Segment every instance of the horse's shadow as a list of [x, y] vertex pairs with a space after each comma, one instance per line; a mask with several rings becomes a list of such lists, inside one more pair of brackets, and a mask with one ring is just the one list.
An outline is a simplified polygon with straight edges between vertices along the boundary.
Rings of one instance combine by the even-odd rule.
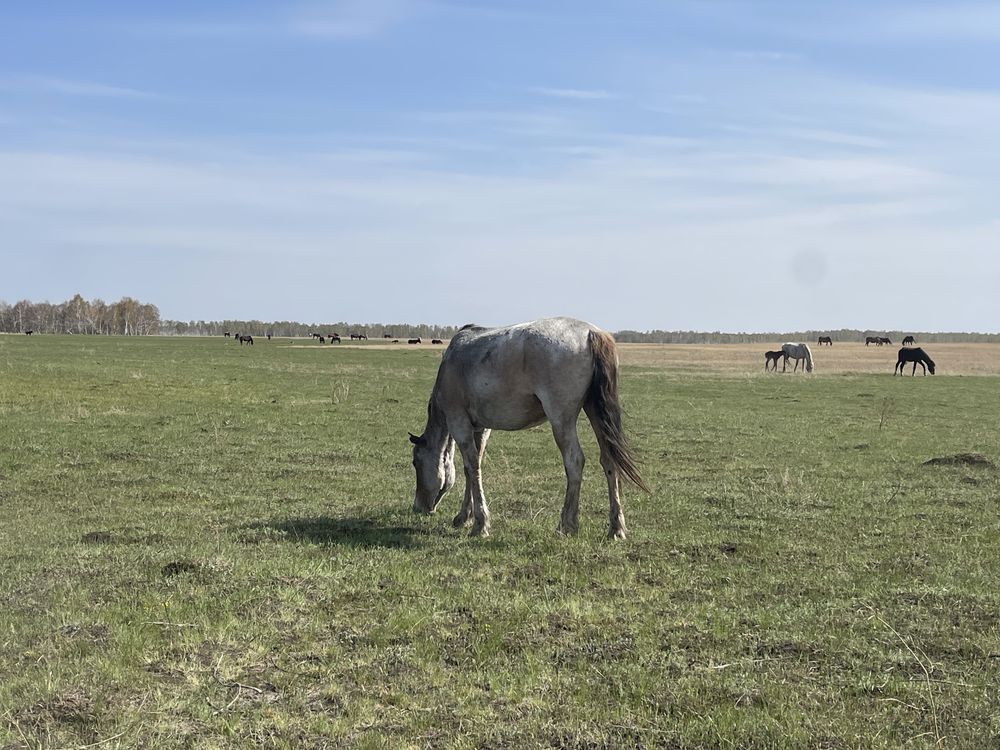
[[420, 546], [428, 535], [428, 531], [415, 526], [395, 525], [382, 525], [369, 518], [335, 518], [324, 516], [279, 519], [249, 524], [240, 527], [237, 534], [241, 541], [248, 543], [258, 543], [270, 541], [282, 541], [329, 546], [373, 547], [382, 548], [414, 548]]

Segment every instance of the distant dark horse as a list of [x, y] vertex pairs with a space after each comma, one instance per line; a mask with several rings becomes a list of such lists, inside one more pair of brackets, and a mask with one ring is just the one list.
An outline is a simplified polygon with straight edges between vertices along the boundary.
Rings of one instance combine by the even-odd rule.
[[911, 335], [907, 335], [909, 336], [904, 337], [902, 341], [902, 345], [905, 346], [911, 345], [911, 346], [915, 344], [915, 338]]
[[422, 343], [421, 338], [417, 338], [408, 340], [408, 344], [420, 344]]
[[877, 337], [868, 336], [865, 340], [865, 346], [870, 346], [868, 345], [874, 344], [879, 345], [879, 338]]
[[383, 336], [384, 339], [389, 339], [393, 338], [392, 334], [388, 333], [384, 333]]
[[892, 342], [889, 338], [885, 337], [880, 337], [879, 340], [879, 345], [890, 345], [893, 343]]
[[229, 331], [225, 331], [223, 335], [225, 337], [231, 337], [231, 333]]
[[442, 344], [444, 343], [443, 340], [439, 339], [432, 339], [431, 343], [434, 344]]
[[908, 348], [904, 347], [899, 350], [897, 363], [894, 369], [895, 376], [897, 369], [900, 375], [903, 375], [903, 369], [906, 363], [913, 362], [911, 376], [915, 375], [915, 368], [918, 363], [922, 365], [925, 377], [928, 369], [933, 376], [935, 373], [935, 364], [921, 347], [916, 347]]
[[832, 346], [833, 342], [831, 337], [825, 336], [820, 336], [818, 339], [818, 345], [827, 345]]
[[341, 337], [336, 333], [334, 333], [329, 336], [330, 343], [340, 343], [341, 341]]
[[267, 335], [266, 333], [266, 338], [269, 342], [271, 340], [272, 336], [273, 335], [269, 333]]
[[324, 344], [322, 343], [326, 343], [326, 340], [324, 336], [323, 335], [319, 335], [318, 338], [319, 343]]
[[245, 343], [250, 346], [253, 346], [254, 342], [252, 335], [247, 335], [237, 334], [236, 338], [239, 340], [241, 347]]
[[25, 331], [25, 335], [29, 335], [27, 336], [33, 335], [33, 329], [30, 329]]
[[784, 352], [780, 349], [775, 351], [769, 351], [765, 352], [765, 371], [770, 370], [773, 363], [773, 370], [777, 372], [777, 364], [784, 356]]

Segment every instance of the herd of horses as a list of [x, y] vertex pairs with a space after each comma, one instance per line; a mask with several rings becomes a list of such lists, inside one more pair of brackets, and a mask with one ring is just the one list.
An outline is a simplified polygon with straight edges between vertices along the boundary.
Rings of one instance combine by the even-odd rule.
[[[786, 371], [789, 358], [796, 361], [792, 372], [798, 371], [799, 360], [805, 360], [803, 368], [805, 372], [813, 372], [812, 354], [807, 344], [801, 343], [785, 343], [780, 350], [765, 351], [765, 371], [777, 371], [778, 360], [782, 360], [782, 372]], [[916, 342], [911, 334], [902, 339], [903, 348], [899, 350], [894, 372], [902, 375], [905, 364], [912, 363], [911, 376], [915, 374], [917, 363], [921, 366], [924, 374], [935, 374], [935, 363], [922, 348], [914, 346]], [[873, 344], [880, 346], [893, 344], [889, 338], [869, 336], [865, 341], [866, 346]], [[817, 344], [833, 346], [832, 338], [827, 336], [819, 336]]]
[[[797, 371], [802, 361], [804, 372], [812, 372], [814, 367], [811, 350], [806, 343], [786, 343], [780, 349], [765, 352], [765, 371], [776, 371], [779, 359], [782, 363], [782, 372], [786, 372], [789, 359], [794, 360], [793, 372]], [[915, 375], [916, 365], [920, 364], [925, 376], [928, 370], [935, 375], [935, 363], [923, 349], [915, 346], [916, 340], [911, 334], [902, 339], [903, 348], [899, 350], [894, 373], [903, 374], [904, 364], [913, 363], [911, 375]], [[325, 335], [315, 332], [310, 334], [311, 338], [318, 339], [319, 343], [339, 343], [343, 340], [338, 332]], [[232, 337], [242, 345], [254, 346], [253, 336], [226, 331], [222, 335], [227, 338]], [[865, 340], [865, 346], [874, 345], [878, 346], [891, 345], [892, 341], [888, 337], [868, 336]], [[833, 346], [832, 336], [819, 336], [817, 342], [819, 346]], [[351, 333], [348, 337], [352, 340], [369, 340], [366, 333]], [[418, 345], [422, 343], [422, 338], [409, 338], [407, 344]], [[383, 338], [399, 344], [399, 339], [393, 338], [392, 334], [384, 333]], [[443, 339], [432, 339], [431, 343], [435, 345], [444, 345]], [[33, 329], [23, 332], [27, 335], [33, 335]], [[269, 332], [265, 337], [270, 341], [272, 336]]]
[[[316, 340], [320, 343], [341, 343], [342, 339], [341, 335], [336, 332], [325, 334], [312, 332], [309, 337]], [[245, 343], [252, 346], [254, 342], [252, 336], [226, 331], [222, 334], [224, 338], [232, 338], [240, 342], [241, 346]], [[363, 333], [349, 333], [350, 340], [369, 340], [368, 334]], [[393, 338], [392, 334], [386, 332], [382, 337], [394, 344], [400, 343], [399, 338]], [[407, 343], [411, 345], [423, 344], [422, 337], [408, 339]], [[435, 345], [444, 345], [444, 340], [435, 338], [430, 341]], [[271, 340], [272, 336], [269, 332], [266, 336], [267, 340]], [[34, 331], [26, 331], [29, 336]]]
[[[866, 338], [865, 343], [866, 347], [873, 344], [877, 346], [891, 345], [892, 341], [886, 337], [874, 337], [870, 336]], [[912, 344], [913, 340], [913, 337], [908, 337]], [[904, 342], [905, 345], [905, 339]]]

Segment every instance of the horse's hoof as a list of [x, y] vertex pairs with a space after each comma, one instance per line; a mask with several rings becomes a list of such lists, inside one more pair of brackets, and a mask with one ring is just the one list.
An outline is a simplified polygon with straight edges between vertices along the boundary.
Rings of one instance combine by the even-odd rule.
[[474, 526], [471, 530], [469, 535], [472, 537], [485, 538], [490, 537], [490, 531], [488, 527], [476, 527]]
[[609, 530], [608, 539], [611, 540], [622, 540], [626, 539], [626, 530], [623, 528]]
[[468, 526], [471, 521], [471, 518], [462, 514], [458, 514], [453, 518], [452, 523], [453, 527], [457, 529], [462, 528]]

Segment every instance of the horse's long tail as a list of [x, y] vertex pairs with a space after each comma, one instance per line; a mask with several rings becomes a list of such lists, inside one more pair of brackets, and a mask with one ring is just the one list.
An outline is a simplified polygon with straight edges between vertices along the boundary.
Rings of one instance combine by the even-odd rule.
[[593, 425], [617, 469], [641, 490], [652, 492], [641, 477], [634, 453], [627, 440], [622, 425], [622, 411], [618, 397], [618, 362], [614, 339], [606, 332], [591, 330], [588, 337], [588, 344], [594, 359], [592, 379], [586, 397], [588, 405], [595, 418]]
[[803, 344], [804, 349], [805, 349], [807, 365], [807, 371], [812, 372], [814, 368], [813, 365], [813, 360], [810, 348], [808, 344]]

